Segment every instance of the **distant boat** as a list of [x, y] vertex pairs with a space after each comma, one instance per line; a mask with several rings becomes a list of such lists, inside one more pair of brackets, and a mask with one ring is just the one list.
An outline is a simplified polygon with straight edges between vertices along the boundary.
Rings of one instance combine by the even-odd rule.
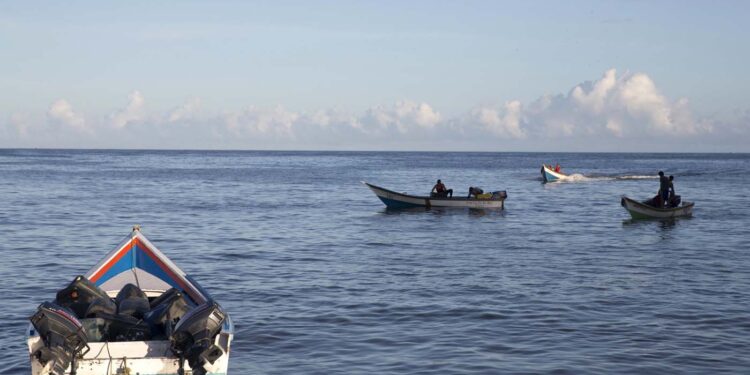
[[554, 169], [551, 168], [543, 164], [541, 170], [541, 174], [544, 181], [545, 182], [551, 182], [556, 181], [565, 177], [567, 177], [568, 176], [564, 174], [559, 172], [555, 172]]
[[124, 374], [226, 374], [228, 370], [230, 343], [233, 337], [233, 325], [228, 315], [198, 284], [175, 265], [144, 236], [136, 225], [130, 235], [86, 274], [77, 276], [68, 286], [58, 291], [54, 302], [43, 302], [31, 318], [27, 339], [30, 357], [32, 375], [64, 375], [76, 373], [80, 375]]
[[507, 191], [498, 191], [488, 194], [488, 198], [444, 197], [416, 196], [404, 193], [399, 193], [362, 181], [362, 183], [369, 187], [382, 202], [389, 208], [401, 209], [408, 208], [430, 208], [434, 207], [438, 208], [465, 208], [488, 209], [504, 209], [504, 201], [507, 197]]
[[658, 208], [644, 202], [640, 202], [622, 195], [621, 204], [630, 214], [633, 219], [661, 219], [683, 217], [691, 217], [694, 204], [693, 202], [683, 202], [680, 206], [669, 208]]

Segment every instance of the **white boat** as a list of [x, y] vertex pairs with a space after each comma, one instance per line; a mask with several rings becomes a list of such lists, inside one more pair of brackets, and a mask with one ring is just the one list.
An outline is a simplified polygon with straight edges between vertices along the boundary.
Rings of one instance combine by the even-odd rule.
[[54, 301], [42, 303], [31, 319], [28, 332], [28, 344], [32, 374], [36, 375], [193, 374], [226, 374], [228, 370], [230, 346], [233, 336], [233, 325], [228, 315], [204, 290], [151, 243], [136, 226], [128, 237], [84, 275], [77, 276], [67, 287], [59, 291]]
[[568, 176], [567, 175], [559, 172], [555, 172], [555, 170], [546, 165], [543, 164], [541, 170], [541, 174], [544, 182], [553, 182], [564, 178]]
[[630, 214], [633, 219], [665, 219], [681, 217], [691, 217], [694, 204], [693, 202], [682, 202], [681, 206], [674, 207], [658, 208], [644, 202], [640, 202], [622, 195], [621, 204]]
[[379, 199], [389, 208], [399, 209], [410, 208], [462, 208], [485, 209], [504, 209], [504, 201], [507, 197], [506, 191], [498, 191], [488, 194], [488, 198], [444, 197], [440, 197], [418, 196], [396, 192], [362, 181], [362, 183], [372, 190]]

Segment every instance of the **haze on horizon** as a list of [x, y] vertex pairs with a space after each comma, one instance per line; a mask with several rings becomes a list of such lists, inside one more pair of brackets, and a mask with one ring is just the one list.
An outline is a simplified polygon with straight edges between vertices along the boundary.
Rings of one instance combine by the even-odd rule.
[[709, 2], [577, 1], [566, 2], [444, 1], [282, 1], [278, 2], [190, 1], [102, 3], [91, 1], [64, 3], [13, 1], [0, 3], [0, 148], [99, 148], [341, 150], [560, 151], [750, 152], [750, 106], [747, 99], [750, 26], [746, 21], [750, 3], [739, 1]]

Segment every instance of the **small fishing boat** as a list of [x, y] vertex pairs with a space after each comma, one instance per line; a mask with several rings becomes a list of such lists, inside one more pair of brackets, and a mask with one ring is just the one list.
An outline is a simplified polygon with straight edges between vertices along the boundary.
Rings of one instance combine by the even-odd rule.
[[58, 291], [54, 302], [43, 302], [31, 319], [27, 339], [32, 375], [188, 374], [199, 375], [226, 374], [228, 370], [230, 344], [233, 337], [233, 325], [227, 313], [189, 276], [182, 271], [149, 241], [136, 226], [128, 237], [84, 275], [79, 275], [66, 287]]
[[559, 172], [555, 172], [555, 170], [546, 165], [543, 164], [541, 170], [541, 174], [544, 182], [551, 182], [559, 180], [564, 178], [568, 176], [564, 174]]
[[682, 217], [691, 217], [694, 204], [693, 202], [682, 202], [682, 204], [676, 207], [659, 208], [649, 204], [650, 200], [648, 201], [640, 202], [622, 195], [621, 204], [630, 214], [633, 219], [664, 219]]
[[462, 208], [485, 209], [504, 209], [504, 201], [507, 197], [506, 191], [498, 191], [480, 195], [479, 198], [453, 197], [441, 197], [419, 196], [396, 192], [362, 181], [362, 183], [369, 187], [382, 202], [389, 208], [401, 209], [406, 208]]

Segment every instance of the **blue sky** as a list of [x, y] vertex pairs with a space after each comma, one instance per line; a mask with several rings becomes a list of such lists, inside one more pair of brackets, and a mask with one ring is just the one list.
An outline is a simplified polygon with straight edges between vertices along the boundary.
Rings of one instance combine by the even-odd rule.
[[606, 1], [483, 1], [465, 2], [417, 1], [119, 2], [0, 2], [0, 147], [323, 149], [628, 151], [750, 151], [750, 105], [747, 99], [750, 28], [746, 19], [750, 6], [748, 2]]

